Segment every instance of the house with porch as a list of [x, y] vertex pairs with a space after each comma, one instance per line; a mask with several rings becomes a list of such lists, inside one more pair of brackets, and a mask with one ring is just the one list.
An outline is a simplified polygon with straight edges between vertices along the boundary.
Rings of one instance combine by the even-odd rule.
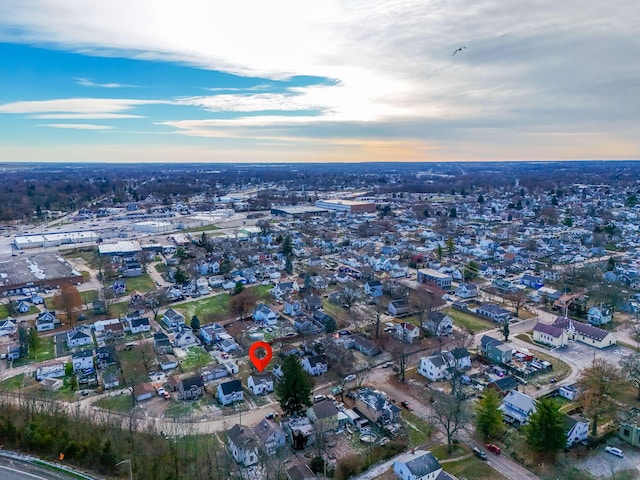
[[454, 292], [457, 297], [464, 299], [473, 298], [478, 295], [478, 289], [476, 285], [471, 283], [460, 283]]
[[81, 327], [77, 327], [67, 332], [66, 337], [67, 345], [69, 349], [74, 348], [91, 344], [93, 343], [93, 338], [91, 334], [91, 330], [89, 328]]
[[325, 355], [313, 355], [315, 356], [306, 357], [302, 359], [301, 363], [303, 370], [312, 376], [318, 376], [323, 374], [327, 372], [328, 368], [328, 363]]
[[37, 315], [36, 320], [36, 330], [39, 332], [53, 330], [58, 322], [57, 320], [55, 311], [45, 311]]
[[259, 440], [261, 448], [267, 455], [272, 455], [276, 454], [279, 448], [286, 445], [286, 434], [282, 428], [274, 421], [268, 419], [264, 419], [252, 428], [254, 434]]
[[587, 315], [587, 320], [589, 324], [596, 326], [601, 326], [611, 322], [613, 317], [613, 312], [610, 307], [602, 306], [594, 306], [589, 309]]
[[189, 401], [197, 400], [199, 398], [204, 394], [204, 382], [200, 374], [195, 376], [182, 379], [178, 385], [178, 390], [180, 393], [180, 397], [182, 400]]
[[500, 340], [483, 334], [480, 345], [480, 355], [498, 364], [506, 364], [511, 363], [514, 349]]
[[384, 424], [389, 422], [394, 423], [400, 421], [401, 417], [401, 411], [399, 407], [389, 401], [386, 395], [367, 387], [358, 390], [355, 401], [356, 407], [367, 419], [373, 423], [379, 422]]
[[258, 323], [264, 323], [271, 326], [276, 325], [278, 318], [278, 314], [266, 305], [264, 303], [260, 303], [260, 304], [256, 306], [252, 314], [254, 321]]
[[171, 330], [176, 329], [180, 327], [185, 325], [185, 319], [184, 315], [183, 315], [172, 308], [169, 308], [163, 315], [162, 320], [165, 325]]
[[573, 416], [566, 415], [564, 418], [564, 427], [567, 437], [566, 447], [570, 447], [576, 444], [588, 441], [590, 421], [582, 416], [572, 415]]
[[395, 337], [403, 342], [411, 344], [420, 340], [421, 331], [419, 327], [410, 323], [406, 322], [400, 322], [395, 325]]
[[255, 396], [261, 395], [265, 395], [274, 391], [274, 383], [272, 375], [267, 371], [260, 373], [255, 373], [249, 376], [247, 380], [247, 385], [249, 389]]
[[225, 406], [235, 402], [243, 401], [243, 391], [241, 381], [238, 379], [225, 382], [218, 385], [217, 394], [217, 398], [220, 403]]
[[519, 425], [523, 425], [527, 423], [530, 415], [536, 411], [535, 400], [527, 395], [516, 390], [512, 390], [504, 397], [500, 409], [503, 413], [504, 419], [507, 423]]
[[422, 322], [422, 328], [432, 335], [438, 336], [449, 335], [453, 332], [453, 319], [448, 315], [442, 312], [435, 310], [428, 313], [427, 319]]
[[236, 424], [227, 432], [227, 446], [236, 463], [244, 467], [248, 467], [257, 464], [259, 460], [259, 455], [258, 450], [259, 446], [259, 442], [252, 430], [246, 427]]

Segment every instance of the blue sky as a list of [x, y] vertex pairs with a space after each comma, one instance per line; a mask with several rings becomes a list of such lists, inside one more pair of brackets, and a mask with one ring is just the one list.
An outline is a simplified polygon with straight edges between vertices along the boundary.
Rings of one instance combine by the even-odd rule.
[[463, 0], [278, 1], [269, 2], [238, 0], [233, 2], [142, 0], [91, 2], [78, 0], [0, 0], [0, 161], [194, 162], [519, 160], [558, 159], [639, 159], [638, 119], [640, 112], [640, 42], [636, 35], [640, 9], [634, 2], [615, 0], [598, 6], [576, 0], [525, 2], [484, 1], [475, 5]]

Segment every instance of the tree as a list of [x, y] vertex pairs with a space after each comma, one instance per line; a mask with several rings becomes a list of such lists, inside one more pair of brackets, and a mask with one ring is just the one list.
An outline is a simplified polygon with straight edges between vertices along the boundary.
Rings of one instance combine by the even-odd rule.
[[479, 273], [479, 268], [478, 263], [472, 260], [468, 262], [464, 268], [463, 275], [465, 280], [471, 280], [477, 277]]
[[283, 360], [282, 367], [283, 377], [276, 387], [275, 392], [283, 412], [287, 415], [297, 414], [303, 415], [307, 407], [311, 406], [312, 381], [308, 374], [303, 370], [301, 365], [296, 356], [290, 355]]
[[478, 197], [477, 201], [479, 204], [483, 204], [485, 200], [484, 199], [483, 195], [481, 193]]
[[283, 240], [282, 242], [281, 249], [281, 253], [286, 257], [290, 257], [292, 254], [293, 249], [292, 242], [290, 235], [286, 235]]
[[292, 261], [291, 256], [287, 256], [285, 260], [285, 272], [290, 275], [293, 273], [293, 265]]
[[259, 298], [257, 296], [252, 289], [245, 289], [239, 294], [232, 296], [229, 302], [229, 310], [233, 313], [237, 315], [241, 318], [244, 318], [254, 307]]
[[443, 256], [443, 249], [441, 245], [439, 244], [438, 244], [436, 253], [437, 255], [438, 260], [441, 261]]
[[76, 287], [65, 283], [61, 288], [59, 293], [54, 296], [53, 301], [55, 306], [66, 314], [67, 320], [73, 328], [77, 322], [73, 314], [82, 307], [82, 299], [80, 294]]
[[177, 267], [174, 275], [174, 279], [176, 283], [176, 284], [181, 285], [187, 282], [188, 281], [188, 277], [186, 273], [182, 268], [178, 267]]
[[17, 328], [18, 342], [20, 346], [21, 356], [26, 356], [29, 351], [29, 333], [25, 325], [21, 323]]
[[615, 258], [610, 256], [607, 262], [607, 271], [613, 271], [615, 267]]
[[536, 400], [535, 405], [536, 411], [530, 415], [528, 424], [525, 428], [525, 433], [528, 443], [533, 450], [540, 452], [554, 453], [562, 449], [566, 444], [566, 434], [564, 428], [564, 416], [559, 410], [559, 406], [556, 399], [542, 397]]
[[509, 301], [515, 310], [515, 314], [517, 318], [519, 315], [519, 311], [528, 300], [526, 294], [523, 290], [519, 290], [505, 295], [505, 299]]
[[507, 342], [510, 334], [509, 322], [505, 322], [502, 327], [501, 332], [502, 333], [504, 337], [504, 341]]
[[201, 325], [200, 322], [199, 318], [195, 315], [193, 315], [191, 319], [190, 325], [193, 330], [199, 330]]
[[33, 353], [37, 352], [40, 346], [41, 342], [36, 329], [34, 328], [30, 328], [28, 334], [28, 342], [30, 351], [35, 352]]
[[640, 354], [636, 352], [625, 357], [621, 362], [622, 373], [634, 384], [637, 389], [638, 400], [640, 397]]
[[346, 284], [341, 293], [342, 298], [343, 302], [343, 306], [348, 309], [352, 307], [361, 297], [360, 292], [358, 287], [355, 283], [351, 282]]
[[449, 256], [453, 255], [453, 254], [455, 251], [455, 242], [453, 238], [454, 237], [448, 237], [446, 244], [447, 252]]
[[451, 208], [449, 212], [449, 217], [452, 218], [457, 218], [457, 210], [455, 206]]
[[328, 333], [332, 333], [336, 331], [337, 329], [337, 325], [335, 319], [331, 316], [329, 316], [326, 321], [325, 326], [325, 332]]
[[504, 432], [505, 428], [503, 421], [503, 414], [500, 408], [501, 404], [501, 400], [497, 392], [492, 389], [485, 389], [483, 393], [485, 398], [480, 399], [476, 412], [476, 418], [475, 423], [478, 430], [484, 437], [493, 438], [497, 438]]
[[594, 360], [590, 368], [583, 370], [582, 376], [578, 383], [582, 391], [578, 398], [578, 400], [583, 407], [585, 414], [591, 418], [592, 422], [592, 435], [596, 437], [599, 418], [603, 415], [615, 411], [617, 406], [616, 399], [621, 393], [623, 386], [623, 381], [620, 371], [612, 364], [603, 359], [598, 358]]
[[465, 430], [471, 418], [471, 414], [461, 396], [448, 395], [437, 391], [433, 392], [434, 400], [432, 404], [430, 417], [433, 424], [440, 426], [447, 438], [447, 450], [449, 454], [453, 451], [453, 442], [459, 432]]
[[237, 281], [234, 288], [233, 293], [233, 295], [237, 295], [243, 292], [244, 290], [244, 285], [241, 281]]

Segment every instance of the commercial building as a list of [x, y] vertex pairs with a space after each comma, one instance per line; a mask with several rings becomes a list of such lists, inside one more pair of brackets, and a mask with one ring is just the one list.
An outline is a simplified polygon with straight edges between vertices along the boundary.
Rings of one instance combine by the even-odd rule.
[[320, 208], [312, 206], [284, 206], [280, 207], [275, 207], [271, 208], [271, 215], [287, 216], [298, 217], [300, 216], [321, 214], [329, 212], [327, 208]]
[[419, 270], [417, 274], [417, 280], [422, 283], [433, 282], [442, 289], [446, 290], [451, 288], [452, 280], [452, 276], [432, 269], [426, 269], [422, 270]]
[[92, 244], [97, 242], [99, 237], [97, 233], [93, 231], [76, 231], [74, 232], [50, 233], [37, 234], [20, 236], [15, 237], [13, 243], [16, 248], [22, 250], [32, 248], [57, 247], [64, 245], [73, 245]]
[[109, 244], [102, 244], [98, 247], [100, 256], [107, 255], [114, 256], [133, 255], [142, 250], [139, 242], [135, 240], [130, 241], [120, 241], [115, 243]]
[[7, 260], [0, 261], [0, 292], [5, 291], [14, 294], [21, 292], [24, 287], [37, 290], [44, 287], [55, 287], [66, 283], [73, 284], [82, 281], [82, 275], [74, 269], [61, 256], [45, 253], [25, 256], [11, 257]]
[[327, 200], [320, 200], [315, 203], [316, 207], [323, 209], [353, 213], [371, 213], [376, 211], [376, 203], [351, 200], [333, 199], [329, 199]]

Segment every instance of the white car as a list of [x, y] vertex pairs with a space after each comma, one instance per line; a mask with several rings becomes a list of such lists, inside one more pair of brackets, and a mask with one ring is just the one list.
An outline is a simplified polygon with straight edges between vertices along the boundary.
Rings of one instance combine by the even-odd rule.
[[606, 448], [605, 446], [605, 451], [611, 454], [619, 457], [622, 458], [624, 457], [622, 450], [616, 447], [607, 446]]
[[166, 391], [163, 387], [159, 387], [161, 388], [158, 388], [157, 393], [158, 396], [164, 396], [166, 392]]
[[355, 380], [356, 378], [357, 377], [353, 374], [349, 374], [344, 378], [345, 382], [350, 382]]

